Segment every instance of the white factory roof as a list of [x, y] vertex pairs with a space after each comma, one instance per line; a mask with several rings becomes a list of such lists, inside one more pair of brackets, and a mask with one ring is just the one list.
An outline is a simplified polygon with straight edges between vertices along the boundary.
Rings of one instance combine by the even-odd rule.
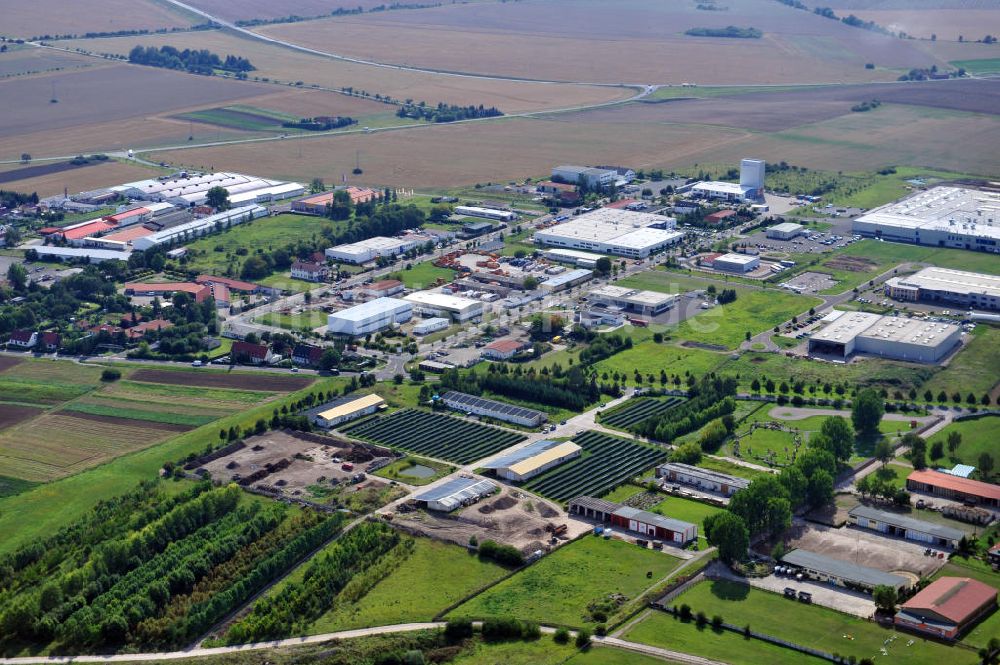
[[389, 310], [393, 310], [397, 308], [408, 308], [412, 306], [404, 300], [386, 297], [380, 297], [362, 304], [357, 305], [337, 312], [331, 315], [343, 320], [358, 322], [366, 320], [373, 316], [380, 315]]
[[405, 296], [405, 300], [413, 303], [450, 310], [460, 311], [473, 306], [481, 306], [481, 302], [471, 299], [433, 291], [418, 291]]
[[374, 250], [375, 251], [383, 250], [392, 251], [404, 246], [409, 243], [402, 240], [394, 238], [377, 236], [357, 242], [339, 245], [331, 248], [333, 250], [344, 253], [361, 253]]
[[976, 294], [994, 296], [1000, 296], [1000, 276], [935, 267], [930, 267], [908, 276], [896, 278], [898, 285], [913, 287], [935, 291], [943, 291], [959, 294]]
[[578, 238], [598, 242], [617, 241], [620, 237], [637, 230], [657, 225], [672, 226], [676, 224], [676, 219], [650, 213], [607, 208], [601, 208], [578, 216], [558, 225], [540, 231], [541, 234]]
[[593, 271], [586, 269], [573, 269], [550, 278], [541, 283], [541, 287], [554, 288], [579, 280], [588, 278], [593, 275]]
[[717, 181], [703, 181], [691, 186], [694, 191], [703, 191], [720, 192], [728, 194], [743, 195], [751, 188], [742, 186], [738, 183], [733, 183]]
[[614, 244], [625, 247], [639, 249], [664, 243], [673, 243], [685, 235], [681, 232], [650, 228], [643, 228], [618, 237], [614, 239]]
[[879, 339], [887, 341], [933, 347], [952, 334], [957, 330], [957, 326], [900, 317], [883, 316], [871, 326], [859, 335], [871, 339]]
[[605, 255], [570, 249], [560, 248], [553, 248], [545, 251], [546, 254], [555, 257], [560, 257], [568, 259], [596, 261]]
[[595, 288], [590, 291], [590, 296], [631, 303], [644, 306], [654, 306], [675, 299], [677, 295], [653, 291], [633, 289], [609, 284]]
[[875, 209], [855, 220], [857, 224], [871, 224], [910, 229], [922, 229], [957, 232], [996, 239], [1000, 239], [1000, 194], [960, 187], [939, 186]]
[[789, 233], [798, 231], [803, 229], [803, 225], [790, 222], [784, 222], [768, 228], [767, 231], [775, 231], [781, 233]]
[[759, 260], [759, 256], [736, 253], [727, 253], [714, 259], [714, 263], [719, 261], [744, 265]]
[[40, 256], [50, 256], [64, 258], [87, 258], [100, 261], [111, 260], [116, 260], [127, 261], [133, 252], [129, 251], [122, 251], [93, 248], [67, 247], [46, 246], [38, 246], [34, 248]]
[[608, 284], [592, 289], [590, 293], [594, 296], [618, 299], [624, 298], [635, 291], [634, 289]]
[[863, 312], [845, 312], [821, 330], [812, 335], [811, 340], [826, 341], [840, 343], [845, 343], [853, 339], [866, 330], [882, 317], [878, 314]]

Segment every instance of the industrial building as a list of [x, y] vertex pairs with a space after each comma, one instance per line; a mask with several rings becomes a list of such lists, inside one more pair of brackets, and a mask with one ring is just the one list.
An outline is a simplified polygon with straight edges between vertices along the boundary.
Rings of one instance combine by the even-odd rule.
[[618, 178], [617, 170], [568, 165], [562, 165], [553, 168], [551, 174], [553, 180], [560, 180], [566, 183], [575, 184], [581, 184], [592, 190], [615, 185]]
[[438, 292], [428, 291], [418, 291], [403, 297], [407, 301], [412, 303], [414, 311], [424, 316], [449, 317], [453, 320], [460, 323], [482, 316], [484, 307], [482, 302], [470, 299]]
[[461, 216], [473, 217], [493, 220], [505, 222], [512, 222], [517, 220], [517, 214], [511, 211], [472, 206], [458, 206], [454, 208], [454, 213]]
[[433, 317], [419, 321], [413, 327], [411, 332], [415, 335], [425, 335], [444, 330], [451, 326], [451, 320], [441, 317]]
[[698, 526], [690, 523], [593, 497], [581, 496], [570, 500], [568, 504], [568, 512], [582, 517], [609, 524], [643, 535], [652, 540], [665, 541], [681, 546], [696, 539], [698, 535]]
[[507, 360], [528, 347], [527, 343], [516, 340], [507, 338], [496, 340], [484, 346], [480, 355], [484, 358], [494, 360]]
[[711, 264], [713, 269], [719, 271], [741, 274], [752, 272], [760, 267], [760, 260], [758, 256], [736, 253], [727, 253], [713, 259]]
[[569, 249], [561, 249], [557, 248], [547, 250], [543, 252], [543, 257], [553, 262], [566, 263], [584, 268], [595, 268], [598, 260], [603, 256], [600, 254], [596, 254]]
[[993, 484], [964, 478], [933, 470], [922, 470], [913, 472], [907, 477], [906, 486], [908, 490], [928, 493], [961, 502], [969, 502], [982, 506], [995, 509], [1000, 508], [1000, 485]]
[[956, 548], [965, 534], [961, 530], [912, 518], [905, 515], [879, 510], [870, 506], [858, 505], [849, 511], [849, 523], [860, 528], [871, 529], [890, 536], [895, 536], [943, 548]]
[[551, 227], [537, 231], [533, 236], [536, 244], [617, 255], [632, 258], [645, 258], [678, 242], [684, 237], [684, 233], [672, 231], [676, 226], [676, 219], [648, 213], [608, 208], [600, 208]]
[[484, 468], [493, 470], [497, 476], [515, 482], [523, 482], [565, 462], [578, 457], [582, 454], [582, 448], [578, 445], [568, 441], [562, 442], [547, 440], [539, 440], [513, 453], [502, 456], [484, 465]]
[[656, 316], [671, 309], [676, 302], [677, 296], [672, 294], [627, 288], [614, 285], [603, 285], [592, 290], [587, 294], [591, 302], [628, 312], [645, 316]]
[[379, 257], [395, 256], [406, 252], [418, 246], [420, 241], [375, 236], [371, 238], [353, 243], [344, 244], [326, 249], [325, 254], [328, 260], [353, 264], [361, 264], [373, 261]]
[[873, 210], [853, 221], [853, 233], [884, 240], [997, 253], [1000, 249], [1000, 193], [950, 186], [938, 186]]
[[258, 205], [249, 205], [235, 208], [162, 230], [133, 240], [132, 245], [134, 249], [142, 251], [161, 245], [183, 242], [214, 232], [269, 215], [268, 209]]
[[89, 247], [63, 247], [39, 245], [33, 247], [40, 259], [44, 260], [49, 259], [59, 261], [78, 261], [85, 260], [91, 263], [99, 263], [105, 261], [122, 261], [127, 262], [132, 252]]
[[374, 282], [365, 286], [361, 289], [361, 293], [371, 298], [386, 297], [395, 295], [404, 291], [405, 287], [402, 281], [391, 279]]
[[192, 175], [185, 174], [133, 182], [109, 188], [110, 191], [132, 199], [152, 201], [162, 201], [185, 207], [203, 204], [207, 199], [207, 192], [214, 187], [221, 187], [227, 190], [231, 204], [241, 205], [270, 202], [302, 195], [306, 191], [302, 184], [260, 178], [236, 173], [219, 172], [210, 174]]
[[740, 180], [739, 184], [726, 182], [714, 181], [699, 182], [689, 188], [696, 195], [711, 199], [716, 199], [734, 202], [746, 202], [759, 200], [763, 198], [766, 167], [764, 160], [752, 159], [742, 159], [740, 167]]
[[375, 413], [380, 410], [386, 408], [385, 400], [376, 394], [366, 395], [348, 395], [314, 408], [307, 411], [307, 417], [313, 425], [326, 429], [332, 428], [342, 423]]
[[333, 203], [336, 191], [346, 191], [353, 205], [364, 203], [379, 197], [379, 193], [371, 189], [349, 186], [341, 190], [337, 190], [319, 193], [293, 202], [291, 206], [292, 211], [307, 214], [324, 215]]
[[413, 308], [412, 303], [399, 299], [382, 297], [362, 304], [351, 307], [329, 315], [327, 331], [331, 333], [355, 336], [362, 336], [380, 331], [390, 327], [395, 324], [404, 323], [411, 319]]
[[811, 579], [853, 589], [871, 592], [877, 586], [883, 585], [892, 587], [898, 591], [909, 585], [909, 581], [901, 576], [833, 558], [809, 550], [797, 549], [784, 555], [781, 559], [782, 563], [793, 567]]
[[749, 480], [715, 471], [681, 463], [669, 462], [656, 467], [656, 476], [666, 482], [688, 485], [703, 491], [707, 491], [729, 497], [739, 490], [744, 489], [749, 485]]
[[580, 268], [567, 271], [549, 278], [539, 284], [539, 288], [551, 292], [555, 292], [575, 287], [592, 279], [593, 275], [593, 271], [588, 269]]
[[955, 639], [979, 619], [996, 610], [998, 593], [996, 589], [978, 580], [965, 577], [940, 577], [901, 605], [894, 619], [895, 626], [927, 633], [944, 639]]
[[449, 391], [441, 396], [441, 401], [450, 408], [463, 413], [487, 417], [528, 427], [537, 427], [547, 420], [547, 415], [543, 412], [498, 401], [455, 391]]
[[925, 363], [937, 363], [961, 343], [961, 329], [955, 325], [861, 312], [849, 312], [836, 310], [823, 318], [828, 324], [809, 338], [808, 348], [809, 353], [846, 359], [855, 353], [864, 353], [892, 359]]
[[766, 237], [770, 239], [783, 240], [790, 240], [802, 234], [805, 228], [802, 225], [790, 222], [784, 222], [771, 227], [766, 230]]
[[448, 512], [464, 506], [469, 505], [491, 495], [499, 489], [498, 485], [488, 480], [473, 478], [464, 478], [460, 477], [446, 482], [439, 486], [414, 496], [413, 499], [417, 502], [425, 504], [429, 510]]
[[936, 267], [927, 267], [912, 275], [901, 277], [893, 277], [885, 282], [884, 291], [889, 297], [899, 301], [939, 303], [974, 309], [1000, 310], [1000, 276]]

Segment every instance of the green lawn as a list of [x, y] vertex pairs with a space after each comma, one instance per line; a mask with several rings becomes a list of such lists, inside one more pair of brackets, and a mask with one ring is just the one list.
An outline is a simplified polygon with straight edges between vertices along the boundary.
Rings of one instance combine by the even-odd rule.
[[671, 375], [676, 374], [682, 377], [688, 372], [696, 376], [701, 376], [713, 371], [726, 361], [728, 357], [721, 353], [695, 348], [685, 348], [669, 344], [658, 344], [652, 341], [645, 341], [634, 345], [632, 349], [625, 350], [597, 363], [594, 367], [601, 379], [606, 372], [610, 377], [616, 372], [625, 376], [625, 383], [635, 386], [634, 373], [637, 368], [645, 375], [652, 373], [658, 382], [661, 369]]
[[123, 408], [119, 405], [114, 407], [106, 405], [85, 403], [77, 401], [66, 406], [61, 410], [103, 416], [108, 416], [195, 427], [209, 423], [217, 419], [215, 416], [160, 412], [135, 408]]
[[730, 349], [736, 348], [744, 341], [746, 332], [757, 334], [805, 312], [823, 301], [819, 299], [775, 291], [741, 290], [736, 301], [704, 311], [681, 323], [671, 334], [680, 339], [723, 346]]
[[283, 314], [276, 312], [267, 313], [257, 319], [263, 324], [280, 327], [291, 330], [305, 330], [310, 331], [327, 323], [327, 315], [323, 312], [319, 310], [309, 310], [311, 311], [302, 312], [295, 314]]
[[412, 289], [423, 289], [433, 286], [439, 278], [450, 282], [455, 276], [455, 271], [449, 269], [436, 267], [430, 260], [421, 263], [417, 263], [401, 271], [391, 274], [386, 278], [397, 279], [403, 282], [406, 287]]
[[729, 631], [714, 632], [710, 627], [700, 629], [693, 623], [684, 623], [662, 612], [652, 611], [648, 616], [625, 633], [623, 639], [691, 654], [719, 661], [742, 665], [772, 665], [796, 663], [806, 663], [818, 665], [827, 661], [805, 655], [759, 640], [747, 640], [742, 636]]
[[717, 279], [707, 276], [688, 275], [680, 272], [657, 269], [658, 270], [647, 270], [616, 281], [614, 285], [630, 288], [641, 289], [673, 294], [677, 294], [697, 290], [703, 290], [713, 284], [719, 290], [733, 286], [721, 277]]
[[769, 474], [765, 471], [760, 471], [733, 463], [727, 460], [703, 456], [697, 466], [727, 474], [752, 480], [757, 477]]
[[968, 72], [972, 74], [976, 74], [995, 73], [1000, 72], [1000, 58], [985, 58], [980, 59], [953, 61], [950, 64], [956, 67], [963, 68]]
[[[189, 258], [186, 269], [213, 274], [226, 274], [229, 265], [235, 266], [236, 275], [246, 258], [257, 250], [269, 251], [295, 244], [299, 240], [320, 240], [323, 227], [329, 227], [336, 231], [346, 226], [347, 222], [332, 221], [323, 217], [294, 214], [281, 214], [241, 224], [187, 244]], [[236, 250], [248, 250], [246, 255], [238, 255]]]
[[0, 476], [0, 498], [12, 496], [28, 490], [39, 484], [37, 483], [8, 476]]
[[602, 498], [612, 502], [623, 503], [631, 497], [646, 491], [646, 489], [637, 485], [625, 484], [618, 487], [601, 497]]
[[482, 561], [459, 546], [425, 538], [418, 538], [412, 551], [406, 559], [362, 597], [350, 603], [341, 596], [333, 609], [327, 612], [308, 629], [310, 634], [400, 623], [430, 621], [439, 613], [465, 596], [502, 577], [507, 571], [498, 565]]
[[[708, 616], [721, 615], [726, 622], [741, 626], [749, 624], [752, 629], [782, 638], [795, 643], [846, 656], [854, 655], [859, 659], [868, 657], [882, 663], [883, 658], [879, 652], [885, 640], [893, 635], [895, 631], [886, 630], [859, 618], [814, 605], [804, 605], [776, 594], [751, 588], [738, 583], [723, 580], [700, 583], [673, 600], [675, 605], [688, 604], [695, 611], [704, 611]], [[960, 662], [972, 662], [971, 654], [905, 633], [900, 633], [898, 638], [889, 648], [889, 658], [910, 665], [938, 665], [958, 658]], [[905, 645], [910, 638], [916, 642], [910, 648]]]
[[925, 390], [930, 390], [936, 400], [939, 392], [944, 390], [950, 402], [953, 392], [959, 392], [964, 400], [970, 391], [978, 398], [984, 393], [990, 392], [1000, 378], [1000, 328], [986, 325], [978, 325], [966, 347], [953, 358], [948, 366], [919, 387], [921, 399]]
[[[396, 480], [411, 485], [420, 486], [428, 484], [454, 471], [454, 467], [442, 464], [416, 456], [406, 456], [395, 461], [373, 474], [391, 480]], [[433, 474], [427, 476], [414, 474], [411, 470], [416, 465], [434, 470]]]
[[0, 499], [0, 555], [12, 551], [23, 544], [49, 535], [76, 519], [100, 500], [107, 500], [128, 490], [143, 480], [153, 478], [165, 462], [178, 460], [193, 452], [200, 452], [209, 444], [217, 443], [219, 429], [232, 427], [251, 428], [258, 419], [270, 417], [273, 409], [297, 401], [313, 391], [341, 390], [347, 379], [333, 378], [319, 380], [310, 387], [222, 419], [213, 424], [203, 426], [162, 443], [118, 458], [110, 462], [75, 475], [36, 487], [12, 497]]
[[[538, 562], [457, 608], [449, 616], [470, 617], [509, 616], [542, 622], [575, 626], [584, 626], [588, 619], [587, 608], [590, 603], [604, 601], [609, 594], [621, 593], [631, 601], [679, 566], [680, 560], [666, 554], [638, 547], [620, 540], [608, 540], [588, 535], [555, 551]], [[652, 576], [647, 578], [647, 571], [652, 571]]]
[[705, 544], [703, 521], [708, 517], [722, 511], [724, 509], [709, 504], [680, 497], [669, 496], [651, 508], [651, 512], [698, 525], [699, 533], [699, 542]]
[[936, 462], [942, 464], [947, 464], [950, 457], [947, 447], [947, 437], [952, 432], [958, 432], [961, 436], [961, 443], [954, 456], [958, 462], [976, 466], [980, 455], [985, 452], [989, 452], [996, 458], [1000, 452], [997, 441], [1000, 441], [1000, 417], [996, 416], [985, 417], [953, 422], [929, 438], [929, 445], [940, 440], [944, 445], [945, 457]]

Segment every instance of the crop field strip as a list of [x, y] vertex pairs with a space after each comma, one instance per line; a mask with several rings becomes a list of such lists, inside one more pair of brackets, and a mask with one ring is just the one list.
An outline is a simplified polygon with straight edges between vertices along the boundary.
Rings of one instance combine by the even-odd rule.
[[404, 409], [389, 415], [368, 420], [340, 429], [343, 433], [358, 438], [460, 464], [465, 464], [491, 455], [524, 440], [525, 435], [444, 415], [435, 414], [415, 409]]
[[630, 400], [610, 414], [601, 414], [601, 423], [608, 426], [623, 429], [627, 429], [641, 425], [645, 421], [664, 413], [684, 401], [684, 398], [675, 396], [664, 399], [650, 398], [641, 398]]
[[553, 471], [527, 483], [524, 488], [562, 502], [581, 495], [600, 496], [645, 470], [664, 460], [666, 456], [664, 452], [633, 441], [593, 431], [587, 431], [572, 439], [589, 454], [575, 461], [558, 467]]

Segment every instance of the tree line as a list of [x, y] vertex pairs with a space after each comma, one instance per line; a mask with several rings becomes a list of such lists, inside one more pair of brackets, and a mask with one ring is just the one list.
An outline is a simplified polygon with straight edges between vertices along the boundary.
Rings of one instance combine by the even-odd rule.
[[593, 378], [589, 379], [579, 367], [573, 367], [561, 376], [535, 374], [533, 370], [524, 373], [519, 366], [512, 371], [503, 363], [490, 364], [487, 372], [480, 374], [473, 370], [465, 373], [457, 369], [449, 369], [442, 373], [440, 383], [441, 387], [476, 395], [481, 395], [486, 392], [554, 407], [581, 411], [599, 399], [602, 389]]
[[445, 123], [471, 119], [497, 117], [505, 115], [495, 107], [486, 107], [481, 104], [477, 106], [473, 105], [463, 106], [451, 105], [441, 102], [433, 107], [428, 105], [424, 102], [414, 103], [404, 103], [396, 113], [397, 117], [421, 120], [437, 123]]
[[707, 375], [690, 388], [687, 401], [661, 414], [644, 421], [633, 428], [635, 432], [641, 436], [667, 442], [696, 430], [713, 420], [732, 413], [735, 409], [735, 397], [737, 390], [737, 383], [735, 379]]
[[223, 59], [218, 55], [206, 49], [193, 50], [189, 49], [179, 50], [172, 46], [166, 45], [158, 47], [137, 45], [129, 52], [128, 59], [130, 63], [186, 71], [199, 74], [211, 74], [218, 69], [239, 73], [245, 73], [256, 69], [248, 59], [240, 56], [228, 55]]

